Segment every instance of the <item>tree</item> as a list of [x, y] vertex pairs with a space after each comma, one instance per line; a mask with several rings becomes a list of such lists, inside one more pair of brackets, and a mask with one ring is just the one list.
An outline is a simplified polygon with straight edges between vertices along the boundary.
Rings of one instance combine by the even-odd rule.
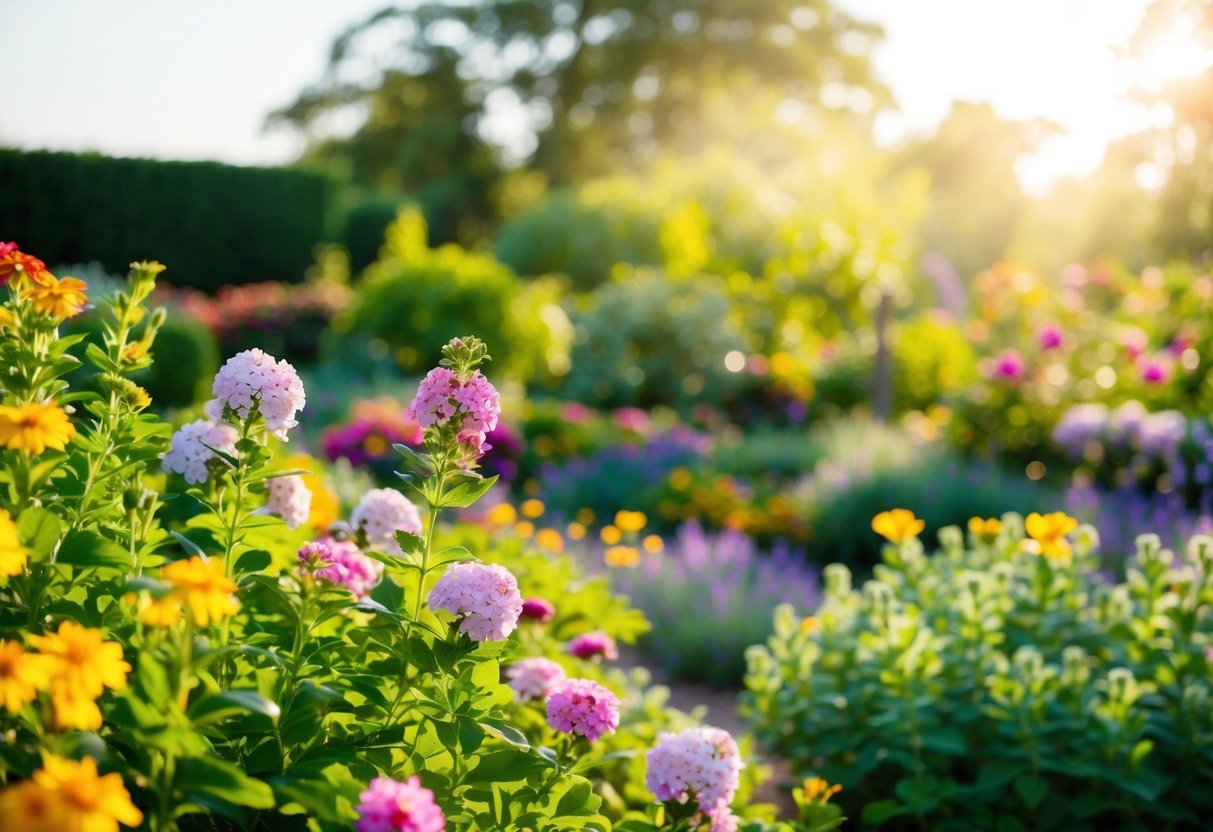
[[[703, 92], [741, 82], [777, 88], [787, 100], [806, 106], [872, 111], [888, 97], [875, 81], [868, 55], [881, 30], [847, 15], [828, 0], [564, 0], [473, 0], [461, 3], [426, 2], [384, 10], [345, 31], [334, 43], [325, 76], [270, 119], [304, 131], [312, 140], [311, 155], [341, 163], [359, 183], [450, 191], [446, 203], [466, 210], [466, 200], [484, 196], [502, 170], [527, 162], [561, 184], [610, 169], [624, 159], [694, 135]], [[332, 122], [353, 116], [359, 123], [352, 133], [333, 135]]]

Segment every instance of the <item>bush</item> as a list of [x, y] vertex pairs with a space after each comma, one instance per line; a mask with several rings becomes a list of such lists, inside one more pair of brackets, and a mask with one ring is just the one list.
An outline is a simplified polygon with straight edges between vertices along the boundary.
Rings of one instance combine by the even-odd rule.
[[[1213, 538], [1195, 538], [1181, 564], [1150, 535], [1138, 540], [1137, 562], [1126, 583], [1111, 585], [1099, 572], [1091, 529], [1079, 529], [1072, 558], [1050, 544], [1044, 529], [1035, 529], [1042, 541], [1026, 541], [1020, 517], [1005, 514], [1000, 526], [965, 539], [956, 527], [940, 533], [940, 551], [928, 557], [915, 537], [887, 547], [874, 579], [853, 592], [848, 569], [838, 564], [825, 569], [825, 599], [813, 618], [803, 619], [789, 606], [778, 608], [769, 645], [750, 650], [745, 707], [759, 736], [789, 759], [799, 774], [817, 773], [844, 786], [838, 799], [854, 818], [865, 803], [862, 828], [961, 830], [1203, 829], [1207, 817], [1207, 772], [1213, 724], [1213, 663], [1207, 651], [1213, 636]], [[1050, 556], [1024, 551], [1033, 544]]]
[[377, 260], [386, 230], [396, 219], [403, 205], [398, 197], [380, 197], [360, 201], [346, 211], [342, 226], [341, 241], [348, 253], [352, 273], [358, 273]]
[[728, 371], [723, 360], [729, 351], [745, 349], [743, 338], [730, 319], [730, 306], [722, 282], [708, 276], [679, 282], [652, 270], [642, 270], [595, 290], [589, 301], [589, 308], [575, 320], [575, 340], [572, 351], [572, 369], [561, 389], [562, 396], [601, 407], [635, 406], [647, 409], [662, 404], [685, 411], [696, 402], [726, 400], [739, 384], [738, 375]]
[[553, 286], [543, 283], [523, 284], [510, 269], [488, 255], [470, 252], [452, 243], [433, 249], [427, 247], [425, 222], [418, 210], [408, 209], [390, 229], [381, 259], [369, 267], [355, 286], [356, 296], [348, 314], [339, 318], [335, 326], [340, 336], [334, 350], [343, 353], [365, 347], [365, 338], [383, 342], [399, 369], [418, 374], [437, 364], [442, 346], [462, 332], [478, 331], [494, 344], [495, 372], [523, 381], [543, 381], [568, 369], [563, 343], [567, 337], [567, 320], [559, 307]]
[[0, 150], [0, 225], [8, 239], [17, 239], [48, 263], [101, 262], [110, 272], [124, 272], [129, 263], [154, 252], [173, 265], [170, 277], [176, 285], [212, 291], [225, 284], [272, 280], [300, 281], [312, 260], [312, 248], [322, 240], [331, 187], [328, 178], [302, 170], [237, 167], [210, 162], [170, 162], [36, 151]]
[[894, 401], [898, 412], [915, 409], [923, 409], [944, 399], [961, 394], [977, 377], [977, 362], [974, 349], [957, 325], [944, 318], [922, 316], [895, 327], [892, 343]]

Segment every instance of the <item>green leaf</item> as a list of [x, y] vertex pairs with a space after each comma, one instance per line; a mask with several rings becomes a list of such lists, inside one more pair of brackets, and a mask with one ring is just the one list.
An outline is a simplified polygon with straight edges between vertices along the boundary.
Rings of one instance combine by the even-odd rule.
[[1034, 808], [1041, 803], [1047, 795], [1049, 790], [1048, 782], [1042, 778], [1027, 773], [1014, 781], [1014, 789], [1024, 803], [1029, 808]]
[[57, 562], [72, 565], [88, 567], [107, 567], [121, 569], [129, 569], [132, 565], [132, 556], [126, 549], [94, 532], [90, 531], [75, 530], [69, 533], [64, 539], [57, 556]]
[[267, 783], [249, 777], [238, 767], [224, 760], [209, 755], [184, 759], [179, 762], [176, 779], [178, 788], [184, 791], [205, 793], [236, 804], [258, 809], [269, 809], [275, 805], [273, 791]]
[[291, 469], [277, 469], [260, 472], [249, 477], [249, 482], [254, 482], [269, 479], [300, 475], [308, 475], [312, 473], [309, 469], [293, 468]]
[[894, 818], [908, 813], [908, 809], [893, 799], [887, 799], [868, 804], [863, 810], [862, 819], [864, 823], [879, 826]]
[[202, 548], [183, 535], [174, 530], [169, 532], [180, 544], [186, 551], [189, 556], [194, 557], [201, 557], [207, 559], [205, 553]]
[[511, 725], [501, 720], [493, 719], [480, 720], [480, 726], [490, 733], [510, 744], [523, 749], [530, 749], [530, 743], [527, 737], [523, 732]]
[[458, 485], [441, 495], [436, 507], [441, 508], [458, 508], [470, 506], [491, 489], [499, 477], [494, 476], [488, 478], [471, 480]]
[[423, 548], [424, 542], [420, 535], [404, 531], [395, 531], [395, 538], [402, 551], [406, 553], [420, 552]]
[[591, 784], [586, 780], [580, 779], [561, 797], [555, 811], [556, 817], [567, 816], [588, 816], [594, 814], [597, 810], [602, 800], [594, 795]]
[[417, 451], [401, 443], [395, 443], [391, 446], [407, 460], [424, 471], [428, 472], [432, 470], [430, 459], [428, 455]]
[[937, 726], [923, 730], [921, 735], [922, 745], [929, 750], [957, 756], [964, 755], [968, 749], [963, 733], [955, 728], [944, 726]]
[[511, 748], [494, 751], [479, 758], [477, 766], [467, 776], [465, 783], [488, 782], [511, 782], [524, 779], [529, 776], [541, 773], [554, 766], [554, 762], [520, 750]]
[[190, 705], [188, 715], [195, 725], [199, 726], [219, 721], [237, 714], [261, 714], [276, 722], [280, 714], [279, 706], [271, 700], [254, 690], [229, 690], [208, 696]]
[[46, 508], [32, 507], [22, 511], [17, 521], [18, 534], [22, 544], [38, 555], [34, 560], [45, 560], [49, 557], [62, 532], [62, 525], [58, 517]]
[[251, 550], [244, 553], [237, 559], [234, 568], [235, 574], [240, 574], [260, 572], [266, 569], [272, 563], [272, 555], [266, 550]]
[[384, 576], [372, 591], [370, 597], [390, 611], [398, 612], [402, 609], [404, 597], [404, 590], [388, 576]]

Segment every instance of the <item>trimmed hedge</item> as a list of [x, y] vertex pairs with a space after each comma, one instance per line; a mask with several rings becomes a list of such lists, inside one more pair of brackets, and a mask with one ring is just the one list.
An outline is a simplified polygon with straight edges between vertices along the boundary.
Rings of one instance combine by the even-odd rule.
[[289, 169], [239, 167], [210, 162], [172, 162], [36, 151], [0, 150], [0, 237], [13, 240], [51, 265], [99, 260], [110, 272], [124, 273], [130, 261], [153, 258], [169, 265], [170, 283], [212, 291], [222, 285], [272, 280], [300, 281], [312, 260], [312, 247], [323, 238], [332, 182], [324, 175]]

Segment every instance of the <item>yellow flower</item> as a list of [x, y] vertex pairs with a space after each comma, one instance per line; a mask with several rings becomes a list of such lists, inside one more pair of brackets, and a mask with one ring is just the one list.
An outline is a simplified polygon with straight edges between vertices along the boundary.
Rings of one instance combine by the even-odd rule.
[[54, 725], [57, 730], [77, 730], [92, 731], [100, 729], [103, 721], [101, 711], [94, 698], [64, 684], [57, 682], [52, 687], [51, 697], [54, 708]]
[[22, 644], [15, 641], [0, 641], [0, 704], [10, 712], [16, 713], [26, 704], [34, 700], [39, 690], [47, 685], [47, 672], [46, 660], [39, 655], [26, 652]]
[[566, 528], [566, 533], [568, 538], [574, 540], [582, 540], [585, 536], [587, 531], [585, 526], [578, 522], [570, 522]]
[[972, 517], [968, 523], [968, 528], [976, 537], [987, 540], [992, 540], [998, 537], [1002, 530], [1002, 522], [997, 518], [983, 519], [979, 517]]
[[0, 578], [11, 577], [20, 573], [24, 567], [28, 556], [28, 551], [21, 545], [17, 528], [8, 511], [0, 509]]
[[619, 528], [613, 525], [606, 525], [600, 531], [600, 539], [609, 546], [617, 545], [622, 539], [622, 534]]
[[71, 690], [68, 695], [95, 698], [107, 688], [118, 690], [126, 686], [126, 676], [132, 668], [123, 658], [122, 645], [105, 641], [100, 630], [88, 628], [69, 620], [64, 620], [56, 633], [30, 637], [31, 644], [47, 658], [51, 680], [53, 697], [61, 690]]
[[689, 487], [693, 480], [691, 472], [687, 468], [679, 466], [672, 471], [668, 480], [670, 487], [677, 491], [682, 491]]
[[312, 492], [312, 497], [307, 524], [312, 529], [319, 534], [326, 533], [332, 524], [338, 520], [340, 509], [339, 499], [337, 495], [315, 471], [319, 470], [320, 464], [313, 457], [303, 454], [297, 454], [285, 458], [284, 463], [285, 468], [306, 470], [310, 473], [300, 475], [304, 485]]
[[144, 624], [154, 628], [165, 629], [172, 626], [184, 616], [180, 599], [171, 595], [163, 598], [150, 598], [142, 604], [139, 614], [139, 620]]
[[533, 519], [539, 518], [543, 515], [545, 508], [543, 502], [535, 498], [531, 498], [524, 501], [520, 506], [522, 515], [528, 518]]
[[909, 538], [915, 537], [925, 529], [925, 522], [919, 519], [909, 510], [897, 508], [890, 511], [881, 512], [872, 521], [871, 528], [877, 533], [894, 543], [899, 543]]
[[534, 524], [529, 521], [520, 521], [514, 524], [514, 533], [523, 538], [530, 538], [534, 533]]
[[651, 554], [655, 554], [661, 552], [665, 546], [663, 540], [659, 535], [651, 534], [644, 537], [642, 544], [645, 551]]
[[195, 625], [204, 628], [213, 622], [218, 622], [236, 612], [240, 605], [233, 595], [237, 589], [236, 583], [225, 575], [224, 566], [220, 560], [196, 556], [189, 559], [172, 562], [162, 568], [160, 575], [174, 587], [168, 597], [176, 597], [187, 608]]
[[65, 411], [56, 405], [37, 403], [29, 403], [15, 407], [0, 405], [0, 444], [9, 449], [24, 450], [31, 456], [40, 455], [49, 447], [62, 451], [76, 432]]
[[133, 803], [120, 775], [116, 773], [100, 776], [95, 761], [89, 756], [77, 761], [47, 754], [44, 758], [42, 769], [34, 773], [32, 782], [55, 797], [67, 822], [60, 828], [74, 832], [117, 832], [120, 824], [135, 828], [143, 822], [143, 815]]
[[801, 791], [804, 802], [824, 805], [828, 802], [830, 797], [842, 790], [841, 785], [830, 785], [824, 778], [814, 777], [805, 780]]
[[820, 626], [820, 622], [818, 616], [808, 616], [801, 620], [800, 625], [801, 631], [805, 633], [811, 633], [816, 631]]
[[585, 526], [590, 526], [595, 522], [596, 516], [594, 511], [587, 507], [582, 507], [576, 514], [575, 520]]
[[631, 568], [638, 566], [640, 556], [638, 550], [629, 546], [616, 545], [607, 548], [604, 554], [604, 560], [607, 565]]
[[500, 527], [511, 526], [517, 521], [517, 512], [511, 504], [507, 503], [500, 503], [489, 510], [487, 514], [487, 519], [490, 524]]
[[644, 512], [620, 510], [615, 517], [615, 524], [622, 532], [637, 532], [643, 529], [647, 523], [647, 518]]
[[25, 832], [60, 832], [71, 829], [65, 809], [58, 795], [32, 781], [27, 779], [0, 792], [0, 828], [18, 830]]
[[1078, 523], [1076, 519], [1061, 512], [1055, 512], [1045, 515], [1033, 512], [1025, 519], [1025, 531], [1038, 544], [1040, 553], [1049, 558], [1058, 559], [1069, 557], [1072, 552], [1072, 546], [1065, 536], [1077, 529]]
[[11, 311], [6, 308], [0, 307], [0, 331], [12, 324], [15, 319]]
[[85, 282], [71, 277], [56, 278], [47, 271], [37, 276], [31, 275], [31, 280], [26, 292], [36, 310], [55, 319], [61, 320], [73, 317], [83, 311], [88, 302], [85, 292], [87, 286]]
[[538, 545], [555, 553], [561, 553], [564, 549], [564, 541], [559, 531], [553, 528], [542, 528], [535, 534], [535, 541]]

